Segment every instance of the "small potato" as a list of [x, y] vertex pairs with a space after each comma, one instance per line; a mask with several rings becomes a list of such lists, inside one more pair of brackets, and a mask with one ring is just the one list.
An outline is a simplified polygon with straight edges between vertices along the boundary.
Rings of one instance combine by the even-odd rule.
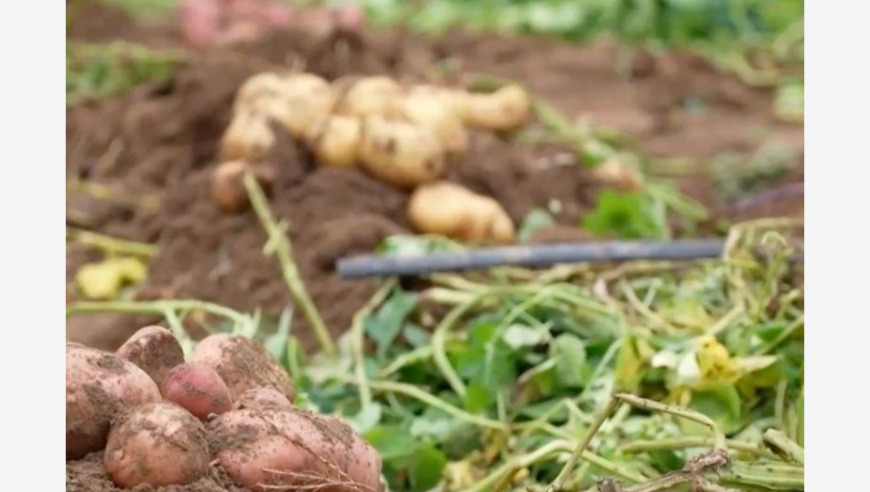
[[170, 403], [161, 402], [138, 407], [127, 414], [112, 426], [104, 456], [104, 468], [115, 484], [125, 489], [147, 484], [154, 487], [189, 484], [204, 476], [208, 469], [210, 456], [205, 426], [183, 409]]
[[247, 390], [259, 387], [273, 388], [282, 394], [290, 401], [295, 400], [295, 387], [287, 372], [282, 368], [271, 354], [257, 341], [244, 337], [225, 334], [215, 334], [207, 337], [198, 343], [188, 361], [192, 364], [204, 365], [214, 369], [229, 388], [231, 399], [236, 400]]
[[160, 393], [155, 383], [142, 369], [116, 355], [76, 344], [67, 344], [66, 351], [66, 441], [67, 459], [78, 459], [90, 452], [101, 450], [105, 446], [111, 420], [119, 414], [133, 407], [147, 403], [160, 401]]
[[497, 131], [507, 131], [514, 130], [522, 126], [530, 116], [531, 110], [531, 99], [527, 91], [517, 84], [511, 84], [503, 87], [490, 94], [469, 94], [465, 102], [465, 109], [463, 113], [464, 122], [469, 126], [475, 129]]
[[221, 160], [238, 160], [257, 161], [263, 159], [275, 144], [276, 139], [270, 123], [269, 116], [258, 111], [246, 109], [235, 113], [221, 140]]
[[365, 119], [363, 130], [363, 141], [360, 152], [360, 165], [372, 176], [398, 187], [411, 188], [438, 179], [445, 171], [445, 152], [437, 138], [431, 131], [411, 123], [390, 120], [379, 116], [372, 116]]
[[461, 120], [442, 99], [436, 96], [419, 93], [412, 93], [403, 100], [402, 107], [403, 115], [410, 121], [434, 133], [438, 138], [445, 151], [454, 156], [464, 154], [468, 147], [468, 134]]
[[156, 384], [160, 385], [167, 374], [176, 366], [184, 362], [184, 354], [181, 346], [169, 330], [161, 326], [146, 326], [135, 333], [117, 350], [116, 354], [123, 359], [131, 362], [147, 373]]
[[593, 171], [594, 177], [603, 184], [625, 191], [640, 191], [643, 187], [643, 179], [637, 170], [617, 160], [613, 159], [604, 162], [595, 167]]
[[272, 388], [253, 388], [242, 393], [236, 401], [234, 407], [236, 409], [269, 410], [288, 410], [292, 409], [291, 403], [283, 394]]
[[270, 486], [319, 485], [336, 491], [349, 492], [362, 490], [376, 492], [380, 490], [381, 459], [373, 449], [340, 420], [296, 410], [287, 411], [267, 410], [236, 410], [221, 416], [209, 423], [208, 429], [215, 458], [223, 469], [238, 483], [255, 491], [265, 490]]
[[338, 97], [333, 88], [323, 79], [315, 75], [302, 73], [289, 75], [282, 78], [280, 88], [275, 100], [271, 102], [268, 107], [263, 109], [293, 137], [297, 139], [305, 139], [310, 138], [320, 129], [335, 107]]
[[436, 99], [458, 119], [464, 122], [467, 103], [470, 95], [466, 90], [462, 89], [423, 84], [414, 86], [409, 89], [409, 96], [415, 97], [418, 96], [424, 96]]
[[465, 241], [507, 243], [515, 239], [515, 228], [509, 216], [499, 204], [491, 198], [476, 194], [457, 184], [446, 182], [439, 182], [419, 187], [411, 196], [408, 206], [408, 216], [411, 223], [421, 232], [441, 235]]
[[315, 138], [309, 140], [309, 145], [318, 163], [332, 167], [347, 168], [356, 166], [362, 140], [362, 124], [359, 118], [354, 117], [333, 115], [326, 120]]
[[212, 189], [212, 197], [215, 202], [224, 213], [233, 214], [246, 210], [249, 204], [247, 192], [242, 181], [246, 170], [252, 171], [258, 182], [267, 194], [271, 190], [273, 179], [273, 174], [270, 168], [263, 165], [252, 165], [245, 161], [227, 161], [218, 166], [212, 175], [211, 185]]
[[206, 366], [184, 363], [173, 368], [163, 381], [160, 389], [164, 400], [177, 404], [199, 419], [204, 421], [213, 416], [228, 412], [232, 407], [232, 402], [229, 391], [225, 383], [213, 369]]
[[392, 79], [386, 76], [362, 77], [352, 83], [345, 93], [337, 109], [338, 114], [363, 118], [369, 116], [384, 116], [393, 117], [401, 112], [399, 105], [404, 93], [402, 86]]

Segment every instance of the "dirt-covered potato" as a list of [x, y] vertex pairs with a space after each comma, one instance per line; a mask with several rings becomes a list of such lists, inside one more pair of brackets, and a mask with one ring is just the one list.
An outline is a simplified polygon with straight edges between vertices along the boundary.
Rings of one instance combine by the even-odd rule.
[[100, 450], [105, 446], [111, 420], [118, 414], [138, 405], [160, 401], [160, 393], [155, 383], [142, 369], [116, 355], [76, 344], [67, 344], [66, 351], [66, 441], [67, 459], [78, 459], [90, 452]]
[[177, 404], [201, 420], [205, 421], [211, 417], [227, 412], [233, 407], [228, 387], [215, 370], [207, 366], [184, 363], [173, 368], [163, 381], [160, 390], [164, 400]]
[[391, 117], [400, 114], [400, 105], [404, 92], [402, 86], [394, 80], [385, 76], [375, 76], [371, 77], [362, 77], [350, 83], [336, 110], [338, 114], [363, 118], [372, 115]]
[[334, 109], [337, 102], [337, 94], [327, 81], [315, 75], [303, 73], [297, 73], [282, 77], [277, 98], [265, 109], [272, 118], [283, 127], [286, 132], [296, 139], [303, 139], [310, 138], [318, 131]]
[[225, 161], [236, 160], [257, 161], [263, 159], [275, 144], [276, 139], [268, 115], [258, 110], [246, 109], [236, 112], [222, 137], [221, 144], [221, 158]]
[[236, 409], [269, 410], [289, 410], [293, 407], [288, 399], [280, 392], [272, 388], [254, 388], [248, 390], [241, 394], [235, 402], [234, 407]]
[[362, 140], [362, 124], [359, 118], [348, 116], [333, 115], [326, 120], [315, 137], [309, 140], [308, 145], [319, 164], [334, 167], [347, 168], [356, 166]]
[[104, 455], [104, 468], [115, 484], [123, 488], [131, 488], [145, 484], [153, 486], [182, 485], [196, 481], [207, 472], [210, 459], [207, 436], [203, 424], [183, 409], [170, 403], [161, 402], [138, 407], [126, 414], [113, 425], [108, 440]]
[[402, 102], [402, 113], [410, 121], [434, 133], [438, 138], [445, 151], [451, 155], [456, 156], [463, 154], [468, 149], [468, 134], [459, 116], [436, 94], [427, 94], [423, 92], [411, 92]]
[[235, 400], [249, 389], [260, 387], [274, 388], [292, 402], [295, 398], [295, 387], [288, 374], [262, 344], [249, 338], [224, 334], [215, 334], [207, 337], [199, 342], [188, 359], [188, 363], [208, 366], [215, 370], [230, 390], [230, 397]]
[[471, 93], [465, 99], [465, 105], [463, 113], [464, 122], [470, 127], [481, 130], [506, 131], [514, 130], [522, 126], [528, 119], [531, 113], [531, 99], [527, 91], [519, 85], [513, 84], [502, 87], [491, 94], [483, 94]]
[[212, 198], [223, 212], [229, 214], [239, 213], [247, 209], [249, 202], [247, 193], [242, 181], [246, 170], [251, 170], [266, 194], [270, 192], [274, 176], [270, 167], [262, 164], [251, 164], [246, 161], [237, 160], [224, 162], [217, 167], [213, 173], [211, 183]]
[[270, 410], [235, 410], [219, 417], [208, 424], [211, 445], [214, 457], [222, 468], [239, 484], [256, 491], [263, 490], [270, 486], [320, 486], [341, 492], [380, 491], [380, 456], [345, 424], [337, 419], [295, 410], [288, 411]]
[[438, 182], [419, 187], [412, 195], [408, 204], [408, 216], [410, 221], [419, 232], [441, 235], [464, 241], [505, 243], [512, 242], [515, 236], [515, 228], [510, 218], [498, 202], [491, 198], [477, 194], [457, 184], [446, 182]]
[[147, 326], [140, 329], [133, 335], [117, 350], [116, 354], [123, 359], [131, 362], [147, 373], [156, 384], [160, 385], [167, 374], [175, 367], [184, 362], [184, 353], [179, 343], [169, 330], [161, 326]]
[[445, 171], [445, 151], [434, 134], [429, 130], [408, 122], [392, 120], [378, 116], [372, 116], [364, 119], [363, 140], [360, 152], [360, 166], [370, 174], [378, 179], [402, 188], [411, 188], [438, 179]]
[[412, 86], [409, 90], [409, 96], [424, 96], [436, 100], [454, 115], [455, 117], [464, 122], [464, 117], [467, 101], [470, 96], [467, 90], [457, 88], [423, 84]]

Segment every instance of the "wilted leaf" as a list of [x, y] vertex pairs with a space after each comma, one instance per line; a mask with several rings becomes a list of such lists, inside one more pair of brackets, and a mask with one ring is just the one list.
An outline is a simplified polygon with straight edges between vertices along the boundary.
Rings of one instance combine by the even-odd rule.
[[[736, 389], [733, 385], [721, 382], [706, 385], [701, 389], [692, 390], [690, 408], [699, 412], [711, 418], [724, 433], [732, 433], [740, 427], [742, 414], [740, 397]], [[699, 428], [699, 424], [684, 421], [680, 424], [686, 429], [694, 428], [694, 433], [710, 432]]]
[[522, 325], [510, 325], [504, 329], [502, 337], [509, 347], [515, 350], [525, 347], [532, 347], [543, 344], [549, 340], [550, 336], [548, 330], [543, 327], [533, 327]]
[[643, 362], [635, 344], [634, 337], [629, 335], [623, 339], [617, 359], [616, 363], [615, 378], [614, 384], [616, 389], [620, 391], [634, 392], [642, 380], [644, 376], [642, 368]]
[[550, 349], [550, 357], [557, 359], [555, 370], [560, 384], [566, 387], [581, 387], [586, 381], [586, 352], [584, 343], [574, 335], [562, 334], [555, 338], [551, 344]]
[[128, 257], [126, 258], [109, 258], [97, 263], [89, 263], [82, 266], [76, 274], [76, 284], [85, 296], [91, 299], [107, 300], [116, 298], [123, 286], [130, 284], [136, 284], [144, 280], [147, 274], [147, 267], [142, 261], [136, 258]]

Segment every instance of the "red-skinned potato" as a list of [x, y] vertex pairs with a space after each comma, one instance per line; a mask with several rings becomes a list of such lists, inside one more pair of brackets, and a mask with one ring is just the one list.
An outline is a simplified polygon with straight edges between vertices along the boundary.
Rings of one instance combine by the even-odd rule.
[[248, 390], [241, 394], [235, 402], [234, 407], [236, 409], [269, 410], [288, 410], [292, 409], [292, 405], [288, 399], [280, 392], [272, 388], [254, 388]]
[[156, 384], [160, 385], [168, 372], [174, 367], [184, 362], [184, 353], [179, 343], [169, 330], [160, 326], [146, 326], [137, 331], [117, 350], [116, 354], [123, 359], [131, 362], [147, 373]]
[[196, 481], [207, 472], [210, 458], [207, 436], [203, 424], [183, 409], [170, 403], [156, 403], [138, 407], [126, 414], [112, 426], [104, 456], [104, 467], [115, 484], [123, 488], [131, 488], [145, 484], [153, 486], [184, 485]]
[[90, 452], [101, 450], [105, 446], [111, 420], [131, 408], [143, 404], [160, 401], [159, 391], [153, 380], [139, 367], [113, 354], [75, 344], [67, 344], [66, 351], [66, 439], [67, 459], [78, 459]]
[[177, 404], [201, 420], [205, 421], [212, 417], [229, 411], [232, 407], [232, 402], [229, 391], [225, 383], [213, 369], [206, 366], [184, 363], [173, 368], [164, 379], [160, 389], [164, 400]]
[[238, 483], [255, 491], [265, 490], [269, 486], [319, 485], [337, 492], [366, 491], [375, 492], [380, 490], [381, 459], [378, 454], [345, 424], [337, 419], [299, 411], [257, 410], [235, 410], [219, 417], [208, 424], [214, 456], [221, 467]]
[[203, 365], [214, 369], [229, 388], [231, 398], [235, 400], [249, 389], [260, 387], [274, 388], [292, 402], [295, 397], [295, 386], [287, 373], [267, 350], [257, 341], [244, 337], [225, 334], [215, 334], [207, 337], [199, 342], [188, 359], [188, 363]]

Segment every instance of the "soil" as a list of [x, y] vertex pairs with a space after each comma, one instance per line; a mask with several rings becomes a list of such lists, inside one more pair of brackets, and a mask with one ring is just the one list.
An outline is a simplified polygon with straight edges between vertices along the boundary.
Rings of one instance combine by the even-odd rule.
[[[81, 105], [67, 111], [67, 177], [108, 186], [116, 198], [112, 201], [70, 191], [67, 198], [67, 222], [118, 237], [156, 244], [160, 253], [149, 262], [149, 277], [135, 298], [190, 298], [216, 302], [240, 310], [276, 313], [292, 303], [275, 259], [261, 254], [267, 237], [253, 212], [223, 215], [210, 198], [209, 177], [218, 163], [216, 153], [236, 89], [249, 75], [278, 66], [303, 68], [332, 80], [351, 74], [389, 74], [401, 79], [420, 81], [432, 75], [434, 66], [454, 66], [459, 74], [483, 73], [520, 81], [568, 115], [620, 130], [650, 155], [709, 158], [725, 151], [750, 152], [769, 142], [800, 151], [803, 147], [803, 127], [777, 122], [771, 112], [771, 92], [745, 86], [735, 78], [720, 74], [696, 56], [681, 53], [656, 56], [645, 53], [625, 62], [619, 44], [606, 40], [582, 47], [551, 40], [472, 34], [460, 30], [437, 40], [401, 31], [314, 33], [290, 30], [271, 34], [266, 40], [235, 47], [196, 51], [170, 81], [147, 84], [127, 94], [105, 101]], [[344, 332], [354, 314], [374, 292], [375, 282], [339, 280], [332, 267], [338, 258], [372, 251], [385, 236], [411, 231], [403, 210], [409, 195], [354, 170], [318, 168], [289, 141], [281, 141], [267, 160], [277, 174], [269, 200], [275, 216], [288, 221], [294, 256], [310, 294], [332, 332]], [[518, 224], [533, 207], [554, 209], [559, 228], [535, 238], [541, 242], [585, 237], [572, 229], [593, 202], [597, 187], [581, 166], [564, 165], [566, 150], [549, 145], [517, 145], [500, 138], [476, 134], [467, 156], [450, 171], [449, 178], [498, 200]], [[116, 11], [93, 3], [69, 30], [72, 39], [92, 41], [131, 40], [159, 47], [179, 46], [181, 37], [169, 25], [137, 25]], [[67, 327], [68, 339], [106, 349], [114, 350], [139, 327], [160, 321], [152, 317], [94, 315], [70, 318]], [[67, 256], [68, 284], [80, 265], [101, 257], [91, 249], [72, 247]], [[719, 207], [708, 181], [685, 180], [683, 187], [702, 202]], [[315, 342], [297, 309], [292, 329], [310, 349]], [[463, 81], [463, 74], [447, 77]]]

